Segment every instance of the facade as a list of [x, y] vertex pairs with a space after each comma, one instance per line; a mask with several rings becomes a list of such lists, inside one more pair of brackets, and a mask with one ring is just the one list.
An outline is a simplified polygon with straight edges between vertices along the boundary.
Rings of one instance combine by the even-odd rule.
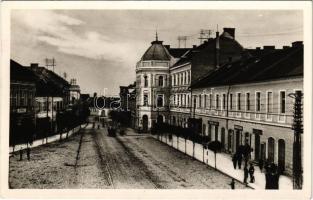
[[187, 51], [175, 64], [170, 67], [171, 87], [171, 105], [170, 110], [171, 120], [170, 124], [186, 127], [188, 126], [188, 119], [191, 118], [192, 108], [191, 96], [192, 92], [190, 89], [190, 85], [202, 78], [206, 74], [217, 69], [221, 65], [232, 60], [234, 61], [242, 58], [244, 54], [244, 49], [235, 39], [235, 29], [231, 28], [224, 28], [224, 31], [220, 36], [218, 31], [215, 38], [210, 38], [198, 47], [195, 46]]
[[240, 145], [248, 144], [254, 149], [250, 157], [257, 162], [261, 159], [273, 162], [288, 174], [291, 174], [292, 166], [294, 131], [292, 130], [293, 118], [293, 111], [294, 99], [288, 96], [289, 94], [298, 91], [303, 91], [303, 47], [301, 42], [295, 42], [292, 47], [279, 50], [260, 56], [256, 56], [240, 61], [229, 63], [223, 66], [218, 70], [212, 73], [205, 78], [191, 86], [193, 94], [192, 98], [195, 103], [193, 111], [193, 115], [197, 118], [202, 120], [202, 129], [200, 134], [207, 136], [212, 140], [218, 140], [223, 144], [225, 152], [234, 153]]
[[28, 142], [32, 141], [32, 134], [35, 129], [35, 98], [36, 88], [33, 74], [29, 70], [22, 66], [18, 63], [10, 59], [10, 145], [14, 145], [20, 143]]

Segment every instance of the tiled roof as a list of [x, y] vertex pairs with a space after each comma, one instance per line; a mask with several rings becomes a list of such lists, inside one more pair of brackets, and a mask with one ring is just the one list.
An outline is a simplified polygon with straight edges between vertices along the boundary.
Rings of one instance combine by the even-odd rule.
[[173, 56], [175, 58], [179, 58], [184, 55], [187, 51], [191, 50], [191, 48], [168, 48], [168, 50], [172, 57]]
[[13, 81], [30, 82], [36, 83], [35, 82], [35, 78], [36, 78], [32, 71], [28, 68], [24, 67], [18, 63], [11, 59], [10, 62], [10, 80]]
[[169, 61], [171, 58], [171, 56], [167, 49], [163, 46], [162, 41], [156, 41], [158, 40], [151, 42], [151, 45], [144, 54], [141, 59], [143, 61], [154, 60]]
[[209, 86], [228, 85], [244, 83], [265, 81], [279, 79], [283, 78], [303, 76], [303, 46], [299, 46], [286, 49], [282, 49], [273, 51], [259, 56], [255, 56], [244, 59], [226, 64], [222, 66], [216, 70], [210, 73], [202, 79], [194, 83], [190, 88], [200, 88]]
[[17, 80], [30, 81], [35, 83], [36, 85], [36, 95], [37, 97], [42, 96], [62, 96], [64, 95], [64, 91], [68, 89], [69, 85], [70, 86], [68, 82], [58, 75], [51, 71], [43, 67], [26, 67], [21, 65], [15, 61], [14, 60], [10, 60], [11, 76], [11, 80]]

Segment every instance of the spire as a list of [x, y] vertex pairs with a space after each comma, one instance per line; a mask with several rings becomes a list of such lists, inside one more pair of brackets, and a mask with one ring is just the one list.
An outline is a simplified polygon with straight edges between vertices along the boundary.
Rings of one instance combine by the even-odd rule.
[[158, 41], [158, 34], [156, 29], [156, 41]]

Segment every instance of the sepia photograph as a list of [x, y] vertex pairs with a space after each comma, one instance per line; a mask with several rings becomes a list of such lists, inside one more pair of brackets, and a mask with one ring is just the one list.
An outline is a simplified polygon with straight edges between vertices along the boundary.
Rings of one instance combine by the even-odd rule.
[[248, 9], [234, 2], [225, 9], [222, 3], [201, 3], [182, 6], [178, 3], [161, 2], [152, 4], [146, 2], [121, 6], [128, 3], [119, 2], [110, 8], [100, 3], [94, 5], [81, 3], [72, 8], [61, 4], [51, 8], [48, 3], [25, 7], [16, 2], [10, 5], [7, 1], [5, 20], [2, 41], [9, 49], [3, 49], [7, 56], [3, 56], [1, 77], [8, 81], [1, 86], [1, 109], [1, 145], [1, 154], [7, 162], [1, 163], [1, 174], [7, 177], [1, 186], [11, 193], [35, 189], [43, 192], [47, 189], [65, 190], [76, 189], [82, 192], [86, 189], [97, 189], [103, 192], [108, 191], [151, 189], [159, 191], [189, 191], [185, 189], [221, 194], [225, 191], [228, 199], [237, 189], [242, 194], [256, 191], [265, 192], [278, 191], [288, 196], [288, 192], [306, 195], [311, 186], [311, 115], [312, 85], [312, 70], [306, 59], [312, 60], [310, 51], [312, 46], [311, 26], [308, 33], [307, 11], [304, 7], [311, 4], [290, 2], [294, 7], [277, 3], [271, 7], [261, 4], [259, 9], [250, 2], [244, 3], [253, 7]]

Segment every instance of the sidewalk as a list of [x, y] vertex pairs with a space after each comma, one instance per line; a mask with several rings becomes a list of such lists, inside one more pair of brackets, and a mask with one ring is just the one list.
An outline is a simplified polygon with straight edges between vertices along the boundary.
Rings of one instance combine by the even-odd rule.
[[[47, 138], [40, 139], [33, 141], [32, 145], [29, 145], [29, 148], [33, 148], [38, 146], [53, 142], [60, 140], [60, 134], [55, 135], [51, 136], [46, 139]], [[16, 152], [22, 149], [23, 150], [27, 148], [27, 144], [17, 144], [19, 145], [15, 145], [14, 151]], [[78, 126], [69, 131], [68, 136], [69, 137], [80, 130], [81, 127], [80, 126], [82, 125]], [[64, 139], [66, 138], [66, 132], [61, 134], [61, 138]], [[13, 147], [10, 146], [9, 149], [9, 153], [12, 153], [13, 151]], [[90, 123], [89, 126], [91, 125]]]
[[[204, 150], [201, 144], [195, 143], [195, 152], [193, 152], [193, 146], [192, 141], [186, 140], [186, 146], [183, 138], [178, 138], [173, 135], [173, 141], [171, 141], [164, 135], [160, 138], [159, 138], [162, 142], [184, 153], [186, 152], [187, 155], [191, 156], [200, 161], [214, 168], [214, 153], [210, 150]], [[243, 182], [244, 173], [243, 170], [243, 163], [241, 169], [234, 169], [232, 161], [232, 158], [230, 154], [222, 153], [216, 153], [216, 169], [238, 180], [239, 181]], [[255, 178], [255, 183], [248, 182], [248, 186], [249, 186], [255, 189], [265, 189], [265, 174], [261, 172], [258, 166], [254, 166], [255, 170], [254, 174]], [[279, 179], [279, 190], [292, 190], [293, 188], [292, 179], [282, 174]], [[154, 138], [158, 140], [157, 135], [153, 135]], [[251, 180], [249, 176], [248, 181]]]

